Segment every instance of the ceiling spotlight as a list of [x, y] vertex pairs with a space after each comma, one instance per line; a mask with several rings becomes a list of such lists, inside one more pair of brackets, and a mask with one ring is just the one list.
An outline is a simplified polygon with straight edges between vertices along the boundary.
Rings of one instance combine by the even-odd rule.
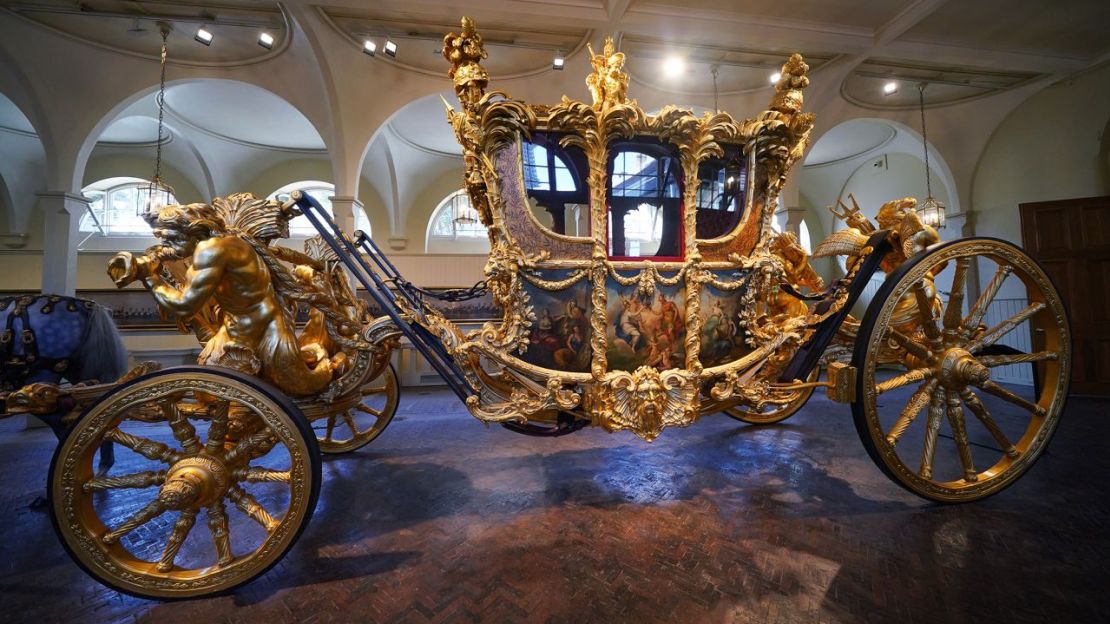
[[770, 75], [770, 82], [773, 84], [777, 84], [781, 77], [781, 73], [780, 72], [776, 72]]
[[275, 40], [273, 36], [267, 32], [264, 31], [260, 33], [258, 40], [258, 44], [262, 47], [268, 49], [272, 49], [274, 44]]
[[886, 95], [890, 95], [896, 93], [898, 90], [898, 86], [897, 82], [892, 81], [884, 84], [883, 89], [883, 93]]
[[395, 58], [397, 54], [397, 45], [392, 41], [387, 39], [384, 45], [384, 52], [389, 56]]
[[194, 37], [195, 41], [196, 41], [209, 47], [213, 39], [213, 34], [209, 31], [202, 27], [197, 30]]
[[664, 60], [662, 68], [665, 75], [669, 77], [676, 77], [685, 72], [686, 70], [686, 65], [683, 58], [675, 56], [671, 56]]
[[375, 56], [377, 48], [377, 44], [368, 39], [364, 41], [363, 50], [364, 53], [370, 56]]
[[565, 59], [561, 54], [557, 54], [553, 60], [553, 70], [560, 71], [564, 69], [565, 63]]

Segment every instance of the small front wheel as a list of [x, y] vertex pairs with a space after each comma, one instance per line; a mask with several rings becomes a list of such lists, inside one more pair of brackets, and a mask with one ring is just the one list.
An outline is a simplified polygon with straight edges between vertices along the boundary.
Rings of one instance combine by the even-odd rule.
[[314, 421], [317, 439], [321, 452], [328, 454], [340, 454], [352, 452], [365, 446], [380, 436], [392, 421], [399, 404], [400, 388], [398, 378], [392, 364], [387, 364], [378, 376], [360, 387], [361, 399], [353, 407]]

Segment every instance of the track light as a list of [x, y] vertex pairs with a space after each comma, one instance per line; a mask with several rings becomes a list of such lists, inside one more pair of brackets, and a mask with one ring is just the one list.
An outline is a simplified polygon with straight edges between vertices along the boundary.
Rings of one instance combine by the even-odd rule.
[[556, 54], [553, 60], [553, 70], [562, 71], [565, 65], [565, 61], [564, 57], [560, 54]]
[[202, 27], [196, 31], [194, 36], [194, 40], [209, 47], [213, 39], [213, 34], [209, 31]]
[[897, 82], [892, 81], [884, 84], [883, 89], [883, 93], [886, 95], [890, 95], [896, 93], [898, 90], [898, 86]]
[[770, 82], [773, 84], [777, 84], [777, 83], [781, 78], [781, 74], [780, 72], [776, 72], [770, 75]]
[[369, 40], [365, 40], [363, 47], [363, 52], [368, 55], [372, 57], [376, 55], [377, 45], [373, 41]]
[[266, 49], [272, 49], [275, 41], [274, 37], [267, 32], [264, 31], [260, 33], [258, 40], [258, 44], [262, 47]]
[[665, 75], [669, 77], [676, 77], [685, 72], [686, 70], [686, 65], [683, 58], [675, 56], [671, 56], [664, 60], [662, 68]]
[[397, 45], [388, 38], [384, 45], [384, 51], [389, 57], [395, 58], [397, 54]]

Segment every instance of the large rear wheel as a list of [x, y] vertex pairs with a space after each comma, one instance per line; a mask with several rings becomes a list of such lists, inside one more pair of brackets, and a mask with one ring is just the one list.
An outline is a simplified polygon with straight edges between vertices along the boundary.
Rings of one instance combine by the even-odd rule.
[[[856, 428], [871, 457], [894, 481], [919, 496], [939, 502], [962, 502], [980, 499], [1003, 490], [1028, 470], [1044, 450], [1059, 421], [1068, 388], [1071, 360], [1070, 326], [1060, 296], [1044, 270], [1019, 248], [998, 239], [972, 238], [938, 245], [908, 260], [883, 283], [867, 310], [852, 357], [857, 373], [857, 395], [852, 407]], [[976, 269], [982, 279], [981, 295], [965, 307], [967, 276]], [[1022, 354], [988, 355], [993, 344], [1021, 345]], [[1023, 375], [1041, 382], [1027, 387], [1000, 383], [994, 377], [1019, 378]]]

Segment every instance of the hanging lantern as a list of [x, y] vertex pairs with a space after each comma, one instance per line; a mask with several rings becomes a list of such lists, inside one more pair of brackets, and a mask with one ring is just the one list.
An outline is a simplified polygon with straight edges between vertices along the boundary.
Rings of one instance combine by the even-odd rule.
[[174, 191], [169, 185], [165, 184], [161, 177], [161, 171], [165, 102], [165, 91], [167, 56], [168, 49], [167, 40], [170, 29], [168, 24], [159, 21], [159, 26], [162, 38], [160, 58], [160, 85], [156, 100], [158, 111], [155, 168], [154, 173], [149, 183], [141, 188], [143, 195], [137, 204], [140, 218], [158, 210], [174, 201]]
[[477, 211], [471, 206], [468, 195], [461, 194], [455, 198], [453, 205], [453, 221], [455, 225], [472, 226], [479, 222], [479, 216]]
[[938, 200], [931, 195], [931, 182], [929, 162], [929, 152], [925, 116], [924, 93], [927, 83], [920, 83], [918, 87], [919, 93], [919, 105], [921, 121], [925, 169], [925, 177], [927, 189], [927, 196], [917, 209], [923, 223], [938, 229], [945, 227], [946, 213], [946, 207]]

